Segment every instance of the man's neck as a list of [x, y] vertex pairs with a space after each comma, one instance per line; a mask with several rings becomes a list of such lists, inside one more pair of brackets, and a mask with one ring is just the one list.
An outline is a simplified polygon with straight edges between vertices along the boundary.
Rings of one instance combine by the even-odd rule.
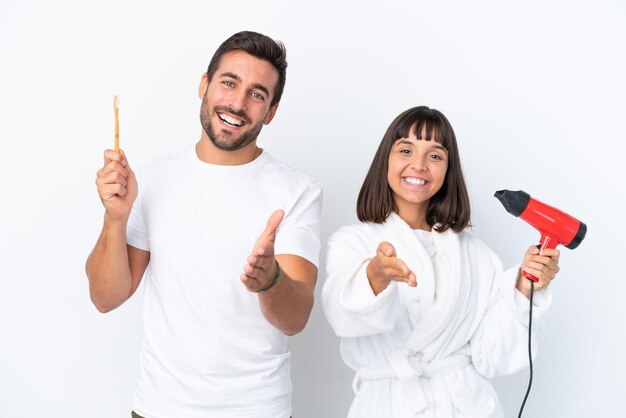
[[262, 149], [258, 148], [255, 140], [240, 149], [233, 151], [227, 151], [219, 149], [211, 142], [209, 138], [203, 135], [195, 147], [198, 158], [202, 161], [210, 164], [221, 165], [241, 165], [249, 163], [258, 157], [261, 153]]

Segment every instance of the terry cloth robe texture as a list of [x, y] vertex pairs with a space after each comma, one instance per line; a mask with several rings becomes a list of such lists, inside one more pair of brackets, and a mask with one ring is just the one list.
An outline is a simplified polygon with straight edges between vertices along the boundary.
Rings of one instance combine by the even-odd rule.
[[[415, 418], [487, 418], [504, 417], [496, 392], [487, 378], [517, 372], [528, 365], [528, 299], [515, 289], [519, 266], [503, 272], [501, 260], [486, 245], [469, 232], [456, 233], [449, 229], [443, 233], [431, 232], [435, 247], [434, 263], [415, 233], [397, 214], [392, 213], [384, 224], [364, 223], [341, 228], [329, 239], [327, 261], [327, 277], [322, 294], [324, 311], [334, 331], [341, 339], [341, 355], [346, 364], [356, 372], [353, 384], [355, 395], [349, 414], [349, 418]], [[381, 241], [391, 242], [398, 255], [416, 275], [418, 286], [414, 288], [402, 283], [392, 281], [384, 291], [374, 296], [366, 274], [366, 268]], [[534, 330], [541, 325], [537, 320], [550, 304], [551, 298], [549, 288], [535, 293], [533, 312], [533, 357], [536, 353]]]

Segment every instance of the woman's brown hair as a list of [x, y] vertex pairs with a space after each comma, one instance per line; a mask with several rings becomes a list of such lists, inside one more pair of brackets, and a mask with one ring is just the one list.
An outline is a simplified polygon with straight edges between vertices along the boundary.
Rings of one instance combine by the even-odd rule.
[[442, 232], [450, 228], [458, 233], [470, 224], [470, 203], [463, 175], [455, 134], [447, 118], [440, 111], [423, 106], [419, 106], [407, 110], [396, 117], [387, 130], [378, 148], [360, 191], [357, 202], [357, 215], [359, 220], [363, 222], [383, 223], [392, 211], [397, 210], [388, 181], [388, 161], [392, 146], [399, 139], [408, 137], [413, 130], [418, 140], [435, 141], [440, 144], [448, 151], [448, 167], [442, 188], [429, 200], [426, 222], [437, 231]]

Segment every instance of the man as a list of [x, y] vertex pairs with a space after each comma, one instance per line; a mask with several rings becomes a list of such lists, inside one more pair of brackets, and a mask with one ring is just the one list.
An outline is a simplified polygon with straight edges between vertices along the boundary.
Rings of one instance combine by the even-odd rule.
[[284, 84], [287, 64], [284, 46], [257, 32], [240, 32], [227, 39], [217, 50], [201, 80], [198, 94], [202, 101], [200, 116], [203, 132], [195, 148], [151, 162], [136, 177], [123, 151], [106, 150], [104, 166], [97, 173], [98, 192], [105, 207], [104, 228], [86, 264], [91, 300], [102, 313], [117, 308], [135, 292], [145, 272], [144, 297], [144, 337], [140, 357], [140, 370], [132, 414], [146, 418], [223, 417], [289, 417], [291, 413], [291, 390], [287, 337], [303, 330], [312, 308], [320, 245], [321, 189], [317, 183], [280, 163], [256, 145], [261, 126], [269, 124], [277, 111]]

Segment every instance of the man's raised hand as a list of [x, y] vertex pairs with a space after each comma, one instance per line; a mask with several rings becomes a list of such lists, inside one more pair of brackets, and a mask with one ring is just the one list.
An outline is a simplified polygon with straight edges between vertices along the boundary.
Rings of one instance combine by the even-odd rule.
[[104, 206], [108, 217], [113, 220], [124, 220], [128, 218], [134, 202], [137, 196], [138, 188], [136, 179], [134, 173], [130, 167], [123, 151], [118, 152], [111, 150], [104, 151], [104, 165], [97, 173], [97, 177], [96, 182], [99, 195]]

